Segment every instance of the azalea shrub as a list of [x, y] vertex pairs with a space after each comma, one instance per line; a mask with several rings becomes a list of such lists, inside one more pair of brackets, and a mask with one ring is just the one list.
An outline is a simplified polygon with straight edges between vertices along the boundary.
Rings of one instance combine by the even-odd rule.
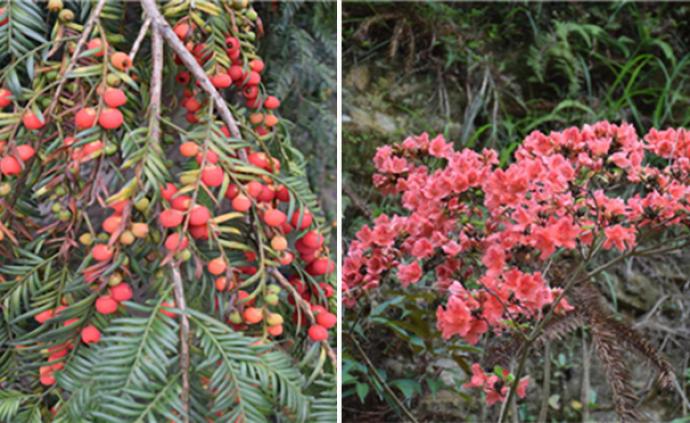
[[279, 116], [280, 101], [261, 82], [272, 69], [269, 57], [260, 58], [257, 47], [265, 29], [261, 18], [247, 0], [105, 2], [51, 0], [47, 2], [16, 1], [0, 3], [0, 421], [215, 421], [234, 422], [281, 421], [335, 421], [335, 337], [334, 263], [328, 248], [329, 229], [306, 177], [307, 162], [290, 141], [289, 123]]
[[[581, 308], [595, 305], [570, 298], [598, 274], [632, 256], [654, 256], [685, 247], [690, 219], [690, 133], [684, 129], [652, 130], [640, 137], [631, 124], [602, 122], [545, 134], [535, 130], [516, 148], [511, 163], [501, 165], [497, 151], [486, 149], [480, 152], [466, 148], [459, 150], [442, 136], [412, 135], [400, 143], [379, 147], [373, 160], [376, 170], [372, 183], [384, 195], [399, 201], [401, 213], [378, 215], [372, 225], [362, 227], [349, 245], [343, 265], [344, 303], [356, 308], [360, 298], [390, 279], [405, 288], [415, 284], [428, 284], [443, 304], [434, 311], [439, 336], [450, 342], [458, 338], [470, 345], [487, 345], [487, 341], [518, 340], [518, 347], [507, 351], [516, 364], [512, 370], [475, 361], [465, 387], [484, 394], [487, 405], [500, 404], [514, 396], [522, 398], [529, 394], [530, 378], [524, 372], [527, 351], [549, 324], [576, 314]], [[625, 402], [627, 393], [614, 386], [615, 400]], [[660, 366], [666, 378], [670, 369]], [[611, 379], [623, 376], [612, 371]], [[630, 415], [616, 407], [625, 418]]]

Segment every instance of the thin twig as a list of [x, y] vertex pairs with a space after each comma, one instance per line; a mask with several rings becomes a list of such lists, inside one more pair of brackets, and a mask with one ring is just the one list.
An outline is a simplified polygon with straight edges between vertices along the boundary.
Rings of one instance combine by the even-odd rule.
[[541, 406], [538, 417], [538, 423], [545, 423], [548, 415], [548, 410], [549, 406], [548, 401], [550, 394], [551, 370], [551, 344], [548, 340], [544, 342], [544, 377], [541, 395], [542, 399]]
[[589, 420], [589, 401], [590, 379], [590, 351], [587, 342], [585, 330], [583, 328], [582, 333], [583, 362], [583, 371], [581, 395], [580, 399], [582, 406], [582, 422], [585, 423]]
[[[157, 7], [154, 0], [142, 0], [142, 5], [150, 19], [153, 26], [163, 37], [187, 68], [197, 80], [202, 88], [211, 96], [217, 108], [221, 118], [227, 126], [232, 137], [241, 139], [241, 134], [236, 122], [225, 101], [220, 94], [215, 88], [201, 66], [197, 62], [193, 55], [189, 52], [160, 12]], [[246, 161], [247, 157], [246, 152], [240, 148], [239, 153], [242, 160]]]
[[130, 60], [133, 62], [144, 39], [149, 27], [151, 23], [151, 19], [147, 17], [144, 22], [136, 39], [130, 51], [129, 56]]
[[92, 30], [94, 25], [107, 1], [105, 0], [99, 0], [96, 6], [89, 17], [66, 68], [61, 72], [57, 79], [61, 81], [60, 82], [56, 90], [50, 105], [46, 111], [45, 116], [49, 115], [57, 104], [62, 90], [67, 80], [67, 79], [62, 76], [69, 74], [76, 64], [77, 63], [77, 59], [86, 41]]
[[349, 337], [369, 368], [375, 379], [380, 383], [402, 411], [408, 418], [411, 422], [417, 423], [418, 421], [408, 408], [401, 401], [390, 387], [381, 377], [378, 373], [378, 371], [365, 352], [356, 338], [354, 334], [348, 334]]
[[184, 312], [179, 315], [181, 319], [180, 332], [180, 366], [182, 374], [182, 390], [180, 395], [182, 402], [183, 422], [189, 423], [189, 393], [190, 389], [189, 374], [190, 361], [189, 342], [189, 335], [190, 329], [188, 317], [184, 311], [186, 310], [186, 304], [183, 284], [178, 265], [171, 265], [173, 287], [173, 291], [175, 299], [175, 307]]

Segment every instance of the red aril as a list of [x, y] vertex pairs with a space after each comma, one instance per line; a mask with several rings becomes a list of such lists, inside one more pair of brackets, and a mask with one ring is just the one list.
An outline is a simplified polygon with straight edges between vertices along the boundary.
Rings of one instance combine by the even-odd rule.
[[217, 187], [222, 185], [224, 176], [224, 173], [221, 167], [213, 165], [205, 167], [202, 171], [201, 177], [202, 181], [206, 186], [211, 187]]
[[318, 324], [322, 326], [326, 329], [330, 329], [336, 325], [337, 319], [336, 315], [327, 311], [325, 311], [317, 314], [315, 319]]
[[101, 113], [98, 119], [99, 124], [105, 129], [116, 129], [120, 127], [123, 123], [123, 116], [121, 112], [117, 109], [111, 108], [105, 108]]
[[133, 293], [132, 289], [130, 285], [124, 282], [110, 288], [110, 295], [114, 300], [118, 302], [129, 301], [133, 297]]
[[312, 341], [317, 342], [324, 341], [328, 339], [328, 332], [326, 328], [318, 324], [317, 324], [310, 327], [308, 331], [308, 336]]
[[196, 226], [201, 225], [205, 225], [211, 217], [209, 210], [205, 207], [201, 205], [196, 205], [190, 210], [189, 220], [190, 224]]
[[245, 212], [249, 210], [251, 206], [251, 200], [243, 194], [238, 194], [232, 201], [232, 205], [233, 209], [239, 212]]
[[103, 94], [103, 99], [105, 103], [108, 107], [114, 108], [122, 106], [127, 103], [127, 98], [123, 90], [116, 88], [110, 87], [105, 90]]
[[266, 224], [272, 227], [278, 227], [282, 225], [286, 220], [286, 215], [282, 211], [275, 209], [267, 209], [263, 216], [263, 219]]
[[39, 129], [43, 127], [45, 123], [37, 116], [33, 112], [29, 110], [29, 111], [25, 112], [22, 118], [22, 121], [25, 127], [30, 130], [35, 130]]
[[273, 110], [278, 108], [280, 105], [280, 101], [274, 96], [269, 96], [265, 99], [264, 103], [264, 107], [269, 110]]
[[105, 295], [98, 298], [95, 303], [95, 307], [98, 313], [106, 315], [111, 314], [117, 311], [118, 302], [109, 295]]
[[168, 228], [178, 227], [182, 222], [184, 217], [182, 212], [178, 210], [172, 209], [167, 209], [160, 214], [159, 219], [160, 223], [163, 227]]

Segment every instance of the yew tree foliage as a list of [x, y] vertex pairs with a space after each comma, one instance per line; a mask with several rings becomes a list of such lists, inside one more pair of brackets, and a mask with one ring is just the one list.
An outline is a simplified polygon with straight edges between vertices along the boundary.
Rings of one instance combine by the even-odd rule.
[[280, 101], [262, 85], [262, 75], [273, 72], [270, 57], [258, 57], [255, 43], [264, 35], [261, 19], [246, 0], [177, 0], [162, 2], [54, 1], [0, 1], [0, 421], [201, 421], [253, 422], [264, 421], [335, 421], [335, 364], [328, 331], [335, 326], [333, 265], [328, 247], [329, 230], [305, 176], [307, 166], [301, 153], [292, 146], [286, 124], [278, 115]]
[[[537, 342], [549, 323], [564, 319], [587, 307], [597, 307], [589, 293], [589, 301], [567, 301], [574, 292], [592, 292], [582, 287], [601, 272], [634, 255], [652, 256], [687, 246], [690, 205], [690, 132], [684, 129], [652, 130], [640, 137], [630, 123], [615, 124], [605, 121], [546, 134], [536, 131], [527, 136], [515, 151], [513, 163], [500, 167], [497, 152], [489, 149], [478, 152], [468, 149], [457, 150], [442, 137], [411, 136], [401, 143], [379, 147], [375, 157], [374, 185], [384, 194], [400, 199], [402, 214], [378, 216], [372, 226], [364, 226], [351, 243], [343, 265], [345, 302], [355, 307], [358, 297], [390, 278], [405, 286], [429, 282], [444, 303], [436, 311], [437, 327], [445, 341], [457, 337], [472, 345], [483, 339], [517, 339], [524, 347], [510, 351], [519, 364], [515, 372], [474, 363], [467, 386], [482, 390], [489, 405], [503, 401], [510, 395], [526, 396], [530, 378], [521, 377], [529, 344]], [[615, 369], [608, 375], [621, 418], [636, 416], [626, 387], [620, 387], [622, 374], [605, 354], [614, 350], [602, 348], [605, 367]], [[641, 350], [660, 366], [664, 379], [672, 378], [662, 359], [645, 343]]]

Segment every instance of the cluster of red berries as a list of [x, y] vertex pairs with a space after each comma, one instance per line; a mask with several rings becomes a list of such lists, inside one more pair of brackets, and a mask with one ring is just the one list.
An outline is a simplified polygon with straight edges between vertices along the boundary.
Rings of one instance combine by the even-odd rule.
[[[8, 149], [5, 141], [0, 141], [0, 169], [0, 173], [6, 176], [14, 176], [20, 174], [26, 162], [30, 160], [35, 154], [34, 148], [29, 145], [20, 145], [13, 148], [12, 151], [4, 151]], [[42, 121], [37, 118], [32, 112], [28, 112], [24, 117], [25, 126], [30, 129], [39, 129], [42, 125]], [[12, 94], [7, 88], [0, 88], [0, 111], [12, 103]], [[32, 117], [27, 118], [28, 114]]]
[[[273, 127], [277, 125], [280, 120], [271, 112], [280, 106], [280, 101], [274, 96], [267, 96], [263, 99], [260, 94], [261, 74], [265, 68], [264, 62], [258, 57], [251, 59], [245, 67], [241, 47], [240, 39], [229, 34], [225, 39], [226, 45], [226, 53], [232, 64], [226, 69], [219, 67], [216, 73], [209, 76], [211, 83], [220, 90], [235, 86], [245, 100], [245, 105], [250, 109], [259, 109], [263, 106], [265, 113], [257, 112], [252, 114], [249, 119], [259, 137], [267, 135]], [[174, 31], [185, 44], [189, 52], [193, 54], [199, 64], [204, 65], [209, 59], [212, 54], [207, 51], [207, 47], [202, 41], [195, 44], [192, 40], [196, 27], [184, 20], [174, 26]], [[202, 106], [194, 89], [186, 88], [184, 92], [183, 106], [187, 112], [186, 119], [191, 123], [197, 123], [199, 120], [196, 113]], [[186, 86], [192, 81], [189, 71], [183, 70], [176, 75], [176, 81], [182, 85]], [[181, 60], [176, 56], [176, 63], [181, 64]]]

